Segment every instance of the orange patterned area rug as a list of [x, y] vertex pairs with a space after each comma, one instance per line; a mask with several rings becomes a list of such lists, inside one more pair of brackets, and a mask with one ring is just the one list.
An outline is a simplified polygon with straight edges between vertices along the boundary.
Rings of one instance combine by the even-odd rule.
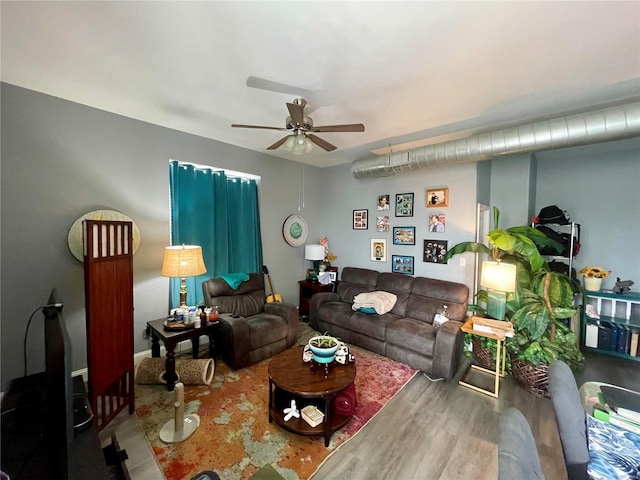
[[236, 480], [247, 479], [265, 465], [270, 464], [287, 480], [309, 479], [328, 456], [357, 433], [417, 372], [412, 368], [356, 347], [349, 347], [356, 357], [356, 379], [357, 401], [356, 414], [346, 426], [332, 435], [329, 447], [324, 447], [324, 438], [296, 435], [268, 422], [268, 360], [237, 371], [232, 370], [221, 361], [217, 361], [215, 376], [210, 386], [185, 386], [185, 414], [197, 414], [200, 418], [200, 424], [196, 432], [182, 443], [166, 444], [159, 439], [159, 431], [165, 423], [174, 417], [174, 392], [167, 392], [165, 385], [136, 385], [136, 414], [167, 480], [181, 480], [190, 479], [203, 470], [213, 470], [224, 480]]

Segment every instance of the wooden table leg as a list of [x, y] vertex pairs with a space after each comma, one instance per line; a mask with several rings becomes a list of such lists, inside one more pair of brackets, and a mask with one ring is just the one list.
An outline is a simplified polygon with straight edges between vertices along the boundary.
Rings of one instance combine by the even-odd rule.
[[214, 347], [214, 335], [212, 331], [208, 336], [209, 340], [209, 358], [213, 359], [214, 357], [215, 352]]
[[324, 433], [325, 447], [329, 447], [330, 439], [332, 433], [331, 428], [331, 410], [330, 406], [331, 404], [331, 400], [334, 395], [322, 397], [325, 401], [325, 408], [324, 429]]
[[156, 336], [152, 336], [152, 345], [151, 349], [152, 353], [152, 357], [160, 357], [160, 347], [159, 340]]
[[273, 388], [272, 381], [273, 380], [269, 379], [269, 396], [268, 413], [268, 417], [269, 423], [272, 423], [273, 419], [272, 418], [271, 410], [273, 407]]
[[195, 335], [191, 340], [192, 346], [192, 356], [193, 360], [198, 358], [199, 350], [199, 335]]

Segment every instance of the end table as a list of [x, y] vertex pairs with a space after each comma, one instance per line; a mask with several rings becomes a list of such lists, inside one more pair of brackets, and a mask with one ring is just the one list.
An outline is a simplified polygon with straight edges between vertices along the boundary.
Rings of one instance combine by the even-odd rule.
[[313, 295], [320, 292], [332, 292], [334, 289], [334, 283], [324, 285], [318, 282], [314, 282], [303, 280], [299, 282], [299, 315], [309, 315], [310, 311], [310, 300]]
[[[461, 376], [459, 383], [461, 385], [496, 398], [499, 394], [500, 378], [505, 376], [506, 350], [504, 346], [504, 340], [494, 334], [480, 331], [473, 329], [473, 321], [474, 317], [470, 317], [461, 328], [463, 332], [478, 336], [484, 337], [496, 340], [497, 344], [495, 370], [486, 369], [477, 365], [470, 365]], [[494, 376], [494, 387], [493, 391], [479, 387], [475, 385], [466, 382], [467, 375], [470, 369], [475, 369]]]
[[191, 340], [192, 346], [192, 358], [198, 359], [199, 341], [199, 336], [206, 335], [209, 339], [209, 358], [214, 358], [214, 333], [220, 326], [220, 321], [203, 325], [199, 328], [193, 328], [177, 331], [165, 330], [164, 327], [165, 318], [149, 321], [147, 323], [152, 339], [152, 357], [160, 357], [160, 346], [159, 342], [162, 341], [166, 349], [166, 364], [165, 368], [166, 372], [167, 389], [172, 392], [177, 378], [175, 370], [175, 348], [178, 343], [185, 340]]

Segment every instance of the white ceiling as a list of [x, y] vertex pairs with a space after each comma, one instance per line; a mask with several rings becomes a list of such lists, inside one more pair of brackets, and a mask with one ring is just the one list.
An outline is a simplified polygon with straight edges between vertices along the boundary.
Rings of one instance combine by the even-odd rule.
[[[213, 2], [1, 2], [1, 75], [2, 81], [123, 115], [262, 152], [285, 134], [279, 131], [230, 128], [231, 123], [284, 126], [287, 103], [297, 97], [296, 89], [322, 91], [323, 95], [305, 94], [312, 109], [314, 97], [329, 99], [311, 114], [315, 125], [365, 123], [365, 133], [324, 133], [318, 135], [339, 147], [330, 154], [317, 147], [306, 156], [295, 156], [280, 148], [270, 154], [314, 165], [329, 166], [373, 156], [372, 150], [397, 151], [420, 144], [434, 143], [531, 120], [570, 113], [640, 98], [640, 2]], [[250, 75], [292, 86], [289, 94], [246, 87]]]

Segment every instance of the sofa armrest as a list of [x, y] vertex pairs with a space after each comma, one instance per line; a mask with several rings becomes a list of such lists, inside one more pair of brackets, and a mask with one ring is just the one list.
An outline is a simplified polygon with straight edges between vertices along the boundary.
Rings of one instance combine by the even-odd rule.
[[222, 357], [232, 368], [236, 369], [241, 368], [249, 364], [249, 350], [247, 346], [250, 344], [249, 333], [249, 328], [245, 318], [241, 317], [234, 318], [229, 315], [221, 315], [221, 334], [223, 341], [216, 344], [216, 347], [222, 351]]
[[318, 311], [322, 304], [328, 302], [332, 302], [339, 301], [340, 298], [338, 294], [334, 292], [320, 292], [315, 294], [311, 297], [309, 306], [310, 312], [310, 324], [313, 329], [318, 330]]
[[281, 302], [274, 302], [264, 304], [264, 311], [265, 313], [283, 317], [288, 322], [287, 345], [292, 346], [296, 340], [299, 321], [297, 309], [295, 305]]
[[457, 321], [449, 320], [440, 326], [437, 332], [435, 342], [433, 360], [433, 370], [430, 375], [435, 378], [443, 378], [448, 381], [455, 375], [462, 351], [464, 335], [461, 329], [463, 323]]

